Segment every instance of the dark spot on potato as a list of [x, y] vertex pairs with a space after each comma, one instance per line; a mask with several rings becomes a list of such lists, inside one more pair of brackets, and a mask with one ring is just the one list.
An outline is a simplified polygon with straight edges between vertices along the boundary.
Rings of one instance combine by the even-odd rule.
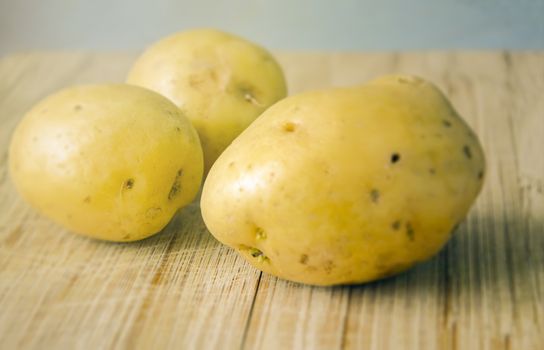
[[134, 179], [130, 178], [128, 179], [124, 182], [124, 186], [123, 187], [128, 190], [133, 188], [134, 186]]
[[434, 168], [430, 168], [429, 171], [429, 173], [433, 175], [436, 174], [436, 170]]
[[169, 192], [168, 196], [168, 200], [172, 200], [173, 198], [177, 196], [181, 189], [181, 177], [183, 173], [183, 169], [179, 169], [177, 172], [172, 185]]
[[270, 261], [268, 257], [266, 257], [262, 251], [256, 248], [244, 245], [240, 245], [239, 249], [243, 252], [247, 253], [258, 261], [261, 262], [268, 262]]
[[327, 260], [324, 266], [324, 269], [327, 274], [330, 274], [335, 267], [335, 265], [333, 261], [332, 260]]
[[296, 128], [296, 125], [292, 122], [285, 122], [282, 127], [283, 131], [288, 132], [294, 132]]
[[442, 119], [442, 123], [444, 127], [448, 128], [452, 126], [451, 122], [448, 120], [444, 119], [443, 121]]
[[130, 239], [131, 236], [129, 235], [131, 234], [127, 234], [122, 237], [123, 240], [127, 240]]
[[266, 232], [261, 228], [260, 227], [256, 227], [255, 230], [256, 239], [259, 240], [263, 240], [267, 238]]
[[300, 257], [299, 262], [304, 265], [306, 265], [308, 261], [309, 258], [307, 254], [302, 254]]
[[88, 196], [84, 198], [83, 202], [85, 203], [89, 203], [91, 202], [91, 198], [92, 197]]
[[73, 109], [75, 110], [73, 111], [78, 111], [82, 110], [82, 106], [78, 104], [76, 105], [75, 105]]
[[380, 198], [380, 192], [376, 189], [372, 189], [370, 192], [370, 197], [372, 202], [377, 204]]
[[400, 155], [397, 153], [393, 153], [391, 156], [390, 161], [392, 164], [397, 163], [400, 159]]
[[478, 172], [478, 176], [477, 174], [479, 180], [483, 179], [484, 174], [483, 170], [482, 170]]
[[400, 220], [398, 220], [394, 221], [391, 225], [392, 229], [395, 230], [399, 230], [400, 228], [401, 223]]
[[406, 234], [411, 242], [415, 240], [415, 232], [413, 227], [410, 222], [407, 222], [405, 227], [406, 229]]
[[181, 132], [181, 128], [180, 127], [176, 127], [176, 131], [179, 132]]
[[469, 159], [473, 158], [472, 157], [472, 153], [470, 147], [468, 145], [464, 145], [466, 146], [463, 146], [463, 152], [465, 156]]
[[232, 160], [228, 165], [229, 168], [232, 168], [235, 164], [234, 160], [233, 162]]

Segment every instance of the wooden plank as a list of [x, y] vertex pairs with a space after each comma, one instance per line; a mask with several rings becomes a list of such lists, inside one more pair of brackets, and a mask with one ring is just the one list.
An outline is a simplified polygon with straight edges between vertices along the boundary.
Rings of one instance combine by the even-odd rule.
[[439, 84], [481, 138], [488, 158], [486, 185], [476, 205], [444, 250], [435, 258], [398, 277], [359, 286], [326, 288], [305, 286], [277, 279], [252, 269], [233, 252], [217, 243], [204, 228], [197, 201], [181, 212], [160, 235], [132, 244], [111, 244], [75, 236], [36, 214], [16, 195], [7, 175], [7, 149], [11, 133], [22, 114], [37, 100], [62, 87], [82, 83], [121, 81], [135, 55], [70, 53], [24, 54], [0, 59], [0, 311], [0, 348], [156, 348], [369, 349], [544, 349], [544, 158], [539, 151], [544, 148], [544, 53], [418, 52], [399, 53], [283, 53], [278, 56], [287, 73], [291, 94], [313, 88], [358, 84], [375, 76], [392, 72], [417, 73]]

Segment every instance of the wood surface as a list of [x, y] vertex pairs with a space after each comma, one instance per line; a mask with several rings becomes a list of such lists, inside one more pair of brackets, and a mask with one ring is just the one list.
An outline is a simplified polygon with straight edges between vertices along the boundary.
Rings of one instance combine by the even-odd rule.
[[114, 244], [75, 236], [30, 209], [15, 192], [8, 175], [7, 152], [10, 136], [18, 120], [35, 102], [60, 88], [82, 83], [121, 82], [136, 54], [125, 53], [35, 53], [11, 55], [0, 59], [0, 349], [399, 349], [544, 349], [544, 52], [425, 52], [417, 53], [278, 53], [288, 78], [291, 93], [314, 88], [358, 84], [377, 75], [394, 72], [415, 73], [432, 80], [443, 89], [482, 140], [488, 163], [484, 191], [448, 245], [435, 258], [397, 277], [364, 285], [327, 288], [305, 286], [280, 280], [253, 269], [231, 250], [216, 242], [203, 225], [197, 202], [186, 208], [156, 237], [130, 244]]

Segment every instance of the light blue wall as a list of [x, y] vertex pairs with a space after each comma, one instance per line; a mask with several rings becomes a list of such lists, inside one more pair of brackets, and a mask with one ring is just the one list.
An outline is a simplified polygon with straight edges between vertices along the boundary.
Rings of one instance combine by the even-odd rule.
[[138, 49], [167, 34], [186, 28], [206, 26], [218, 27], [247, 37], [273, 49], [358, 50], [449, 48], [517, 48], [527, 49], [544, 48], [544, 0], [403, 0], [341, 0], [335, 1], [313, 0], [214, 0], [156, 0], [152, 1], [118, 0], [0, 0], [0, 53], [40, 49]]

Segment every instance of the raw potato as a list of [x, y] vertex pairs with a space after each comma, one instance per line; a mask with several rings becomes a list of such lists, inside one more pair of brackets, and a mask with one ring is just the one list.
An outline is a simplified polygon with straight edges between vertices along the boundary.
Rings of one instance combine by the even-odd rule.
[[286, 96], [286, 84], [282, 70], [271, 54], [264, 49], [239, 37], [212, 29], [202, 29], [178, 33], [161, 40], [152, 46], [136, 61], [129, 74], [127, 82], [154, 90], [169, 98], [184, 111], [198, 131], [204, 152], [206, 173], [216, 159], [231, 142], [235, 138], [269, 106]]
[[476, 136], [434, 85], [412, 76], [386, 76], [361, 87], [310, 92], [288, 98], [271, 107], [229, 146], [211, 169], [204, 186], [201, 201], [202, 212], [207, 227], [217, 239], [239, 251], [252, 265], [264, 271], [288, 280], [317, 285], [351, 284], [371, 281], [398, 273], [436, 254], [446, 242], [455, 226], [464, 218], [481, 188], [484, 174], [484, 155]]
[[41, 101], [25, 116], [16, 129], [10, 147], [10, 167], [12, 178], [18, 190], [27, 201], [48, 217], [79, 234], [111, 241], [132, 241], [142, 239], [158, 232], [168, 223], [177, 210], [190, 202], [199, 190], [203, 169], [202, 151], [196, 131], [175, 105], [159, 94], [139, 87], [118, 84], [86, 86], [65, 89]]

